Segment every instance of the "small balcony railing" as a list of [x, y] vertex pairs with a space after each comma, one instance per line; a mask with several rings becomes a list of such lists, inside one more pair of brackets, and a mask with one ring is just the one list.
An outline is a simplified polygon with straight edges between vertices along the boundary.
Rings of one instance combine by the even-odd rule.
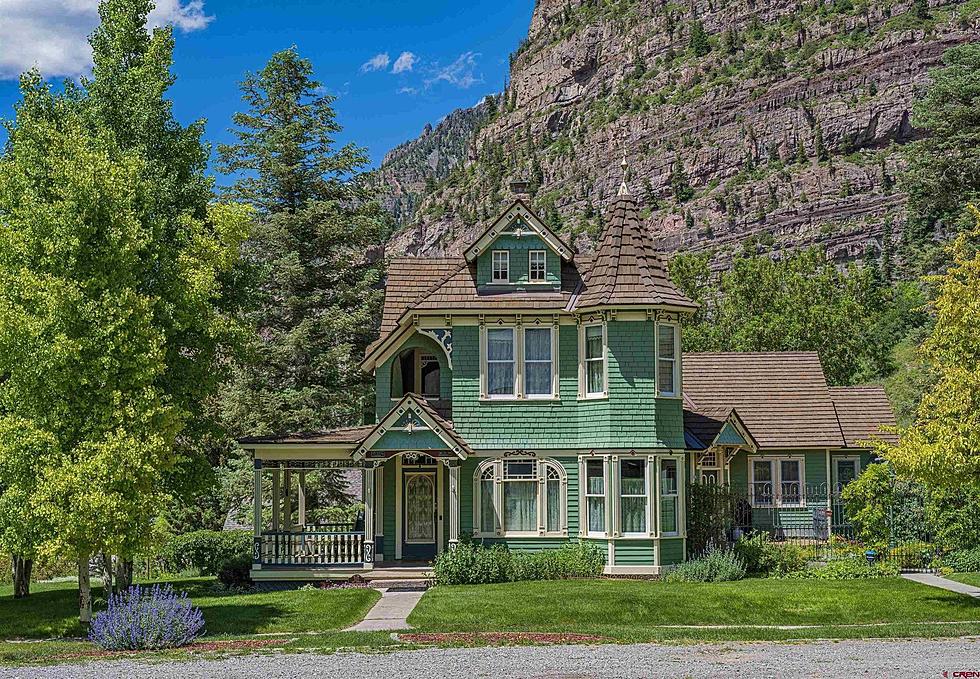
[[264, 566], [333, 567], [355, 565], [364, 563], [364, 531], [353, 531], [337, 532], [318, 531], [314, 532], [263, 532], [261, 536], [255, 538], [253, 561]]

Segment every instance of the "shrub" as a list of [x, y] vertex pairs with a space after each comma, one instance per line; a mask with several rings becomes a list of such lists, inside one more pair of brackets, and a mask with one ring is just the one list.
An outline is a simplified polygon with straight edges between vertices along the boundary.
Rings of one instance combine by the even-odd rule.
[[942, 557], [941, 562], [942, 568], [957, 572], [980, 572], [980, 547], [973, 547], [975, 548], [955, 551]]
[[595, 577], [601, 574], [604, 563], [602, 553], [596, 546], [586, 543], [564, 546], [558, 549], [530, 553], [512, 554], [503, 544], [487, 547], [462, 540], [456, 549], [438, 554], [433, 569], [436, 582], [441, 585], [484, 584], [516, 581], [562, 579], [580, 577]]
[[929, 527], [935, 537], [936, 542], [946, 551], [968, 550], [980, 544], [980, 490], [973, 487], [966, 486], [959, 488], [931, 488], [927, 491], [925, 512]]
[[896, 564], [903, 569], [908, 569], [925, 568], [931, 565], [934, 560], [936, 551], [934, 545], [926, 542], [918, 541], [903, 544], [890, 548], [887, 552], [888, 560]]
[[898, 576], [900, 569], [899, 564], [890, 562], [876, 562], [870, 565], [865, 561], [854, 558], [849, 558], [829, 562], [823, 566], [801, 569], [783, 576], [792, 579], [850, 580], [855, 579], [866, 579]]
[[93, 619], [89, 634], [89, 640], [108, 650], [122, 650], [174, 648], [188, 644], [203, 633], [204, 621], [200, 608], [193, 607], [185, 592], [178, 596], [170, 585], [155, 585], [151, 588], [134, 586], [125, 591], [109, 597], [107, 610], [96, 615]]
[[807, 559], [806, 551], [801, 547], [792, 543], [774, 543], [767, 533], [757, 533], [751, 536], [742, 536], [737, 540], [733, 551], [745, 565], [747, 572], [756, 574], [780, 576], [803, 569], [806, 565]]
[[196, 531], [174, 536], [165, 543], [159, 555], [161, 566], [165, 572], [178, 573], [189, 568], [196, 568], [204, 575], [216, 575], [223, 564], [234, 558], [242, 556], [249, 557], [252, 551], [252, 533], [248, 531]]
[[725, 550], [715, 547], [709, 547], [702, 556], [682, 563], [672, 569], [663, 577], [666, 582], [716, 582], [742, 580], [746, 574], [745, 562], [731, 550]]
[[252, 564], [252, 559], [250, 555], [237, 555], [226, 560], [219, 568], [217, 574], [218, 581], [229, 587], [242, 588], [249, 587], [253, 584], [250, 575]]

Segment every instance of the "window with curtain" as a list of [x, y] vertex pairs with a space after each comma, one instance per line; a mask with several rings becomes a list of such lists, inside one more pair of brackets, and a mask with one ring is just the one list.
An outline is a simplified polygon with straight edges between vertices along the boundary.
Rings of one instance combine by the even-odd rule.
[[508, 532], [530, 532], [538, 530], [537, 521], [537, 493], [538, 485], [537, 466], [534, 461], [505, 461], [503, 478], [504, 488], [504, 529]]
[[552, 328], [526, 328], [524, 332], [524, 367], [525, 395], [530, 398], [552, 397], [553, 393]]
[[487, 330], [487, 392], [490, 397], [496, 397], [515, 396], [515, 359], [514, 332], [513, 328], [495, 328]]
[[664, 396], [675, 396], [677, 392], [676, 375], [678, 342], [676, 340], [676, 326], [670, 325], [658, 324], [657, 350], [658, 362], [658, 392]]
[[804, 465], [803, 458], [756, 458], [751, 460], [749, 471], [749, 480], [752, 504], [756, 506], [801, 506], [805, 505], [804, 488]]
[[780, 479], [781, 501], [783, 505], [800, 505], [802, 500], [801, 473], [801, 463], [797, 460], [782, 460], [780, 463]]
[[752, 460], [751, 468], [752, 474], [751, 485], [752, 497], [754, 505], [767, 506], [773, 504], [774, 492], [774, 481], [773, 462], [769, 460]]
[[493, 465], [485, 468], [480, 476], [479, 484], [480, 502], [480, 532], [488, 534], [493, 534], [496, 529], [496, 514], [494, 502], [494, 491], [495, 471]]
[[660, 460], [660, 527], [662, 535], [674, 535], [679, 534], [679, 487], [678, 482], [679, 476], [678, 463], [676, 459], [665, 458]]
[[545, 282], [546, 278], [546, 251], [542, 250], [531, 250], [529, 253], [529, 282]]
[[492, 252], [492, 271], [491, 282], [500, 282], [504, 283], [509, 282], [509, 251], [503, 250], [496, 250]]
[[560, 514], [561, 510], [561, 476], [556, 466], [551, 463], [544, 464], [546, 479], [546, 530], [549, 532], [559, 532], [561, 528]]
[[603, 329], [602, 325], [591, 325], [585, 327], [585, 358], [586, 396], [604, 395], [605, 391]]
[[588, 533], [606, 533], [605, 501], [605, 479], [604, 470], [605, 464], [603, 460], [586, 460], [585, 491]]
[[622, 459], [620, 463], [620, 514], [621, 524], [620, 531], [625, 534], [647, 533], [647, 505], [648, 499], [646, 477], [646, 459]]

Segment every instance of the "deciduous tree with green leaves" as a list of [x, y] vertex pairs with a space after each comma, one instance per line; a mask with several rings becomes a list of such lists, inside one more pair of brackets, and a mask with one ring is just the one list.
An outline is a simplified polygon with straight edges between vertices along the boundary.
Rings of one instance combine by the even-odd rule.
[[930, 335], [921, 346], [921, 353], [936, 376], [936, 380], [922, 398], [912, 425], [901, 430], [898, 445], [876, 444], [880, 454], [891, 462], [898, 474], [926, 483], [935, 488], [953, 488], [966, 484], [980, 486], [980, 331], [980, 255], [974, 243], [980, 236], [980, 212], [971, 206], [976, 222], [974, 232], [960, 234], [948, 248], [952, 263], [946, 273], [931, 278], [939, 293], [931, 305], [935, 318], [935, 324]]
[[185, 129], [174, 121], [164, 94], [171, 84], [172, 36], [167, 28], [146, 32], [150, 0], [105, 0], [100, 6], [102, 24], [93, 36], [94, 77], [55, 95], [36, 73], [25, 76], [5, 155], [0, 160], [0, 476], [0, 535], [24, 540], [20, 549], [73, 554], [79, 561], [80, 615], [84, 622], [92, 614], [87, 578], [89, 556], [99, 551], [130, 559], [149, 539], [151, 525], [173, 496], [191, 489], [195, 475], [208, 466], [194, 443], [203, 430], [204, 402], [214, 394], [237, 325], [221, 309], [227, 279], [248, 229], [248, 207], [209, 203], [211, 185], [203, 173], [207, 152], [200, 143], [201, 125]]

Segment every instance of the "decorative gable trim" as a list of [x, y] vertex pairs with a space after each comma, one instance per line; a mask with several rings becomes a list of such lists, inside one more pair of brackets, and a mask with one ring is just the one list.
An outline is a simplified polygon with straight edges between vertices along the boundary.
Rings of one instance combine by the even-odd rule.
[[757, 452], [759, 445], [735, 409], [733, 409], [726, 420], [726, 424], [719, 431], [708, 447], [712, 448], [720, 444], [719, 439], [728, 427], [732, 427], [741, 437], [745, 441], [745, 445], [751, 449], [751, 452]]
[[[356, 460], [362, 460], [377, 442], [388, 432], [394, 430], [410, 433], [414, 431], [430, 431], [435, 434], [445, 443], [448, 450], [461, 460], [466, 459], [471, 451], [465, 443], [450, 429], [443, 425], [441, 418], [434, 416], [429, 407], [414, 394], [408, 394], [397, 403], [353, 452], [350, 456]], [[410, 418], [407, 425], [397, 426], [406, 414]], [[419, 420], [419, 424], [415, 424], [415, 420]]]
[[507, 226], [517, 219], [522, 219], [528, 226], [531, 232], [541, 238], [553, 252], [566, 261], [571, 261], [574, 251], [537, 216], [526, 203], [518, 198], [501, 216], [497, 218], [469, 248], [464, 253], [466, 260], [472, 262], [481, 254], [487, 251], [492, 245], [504, 232]]

